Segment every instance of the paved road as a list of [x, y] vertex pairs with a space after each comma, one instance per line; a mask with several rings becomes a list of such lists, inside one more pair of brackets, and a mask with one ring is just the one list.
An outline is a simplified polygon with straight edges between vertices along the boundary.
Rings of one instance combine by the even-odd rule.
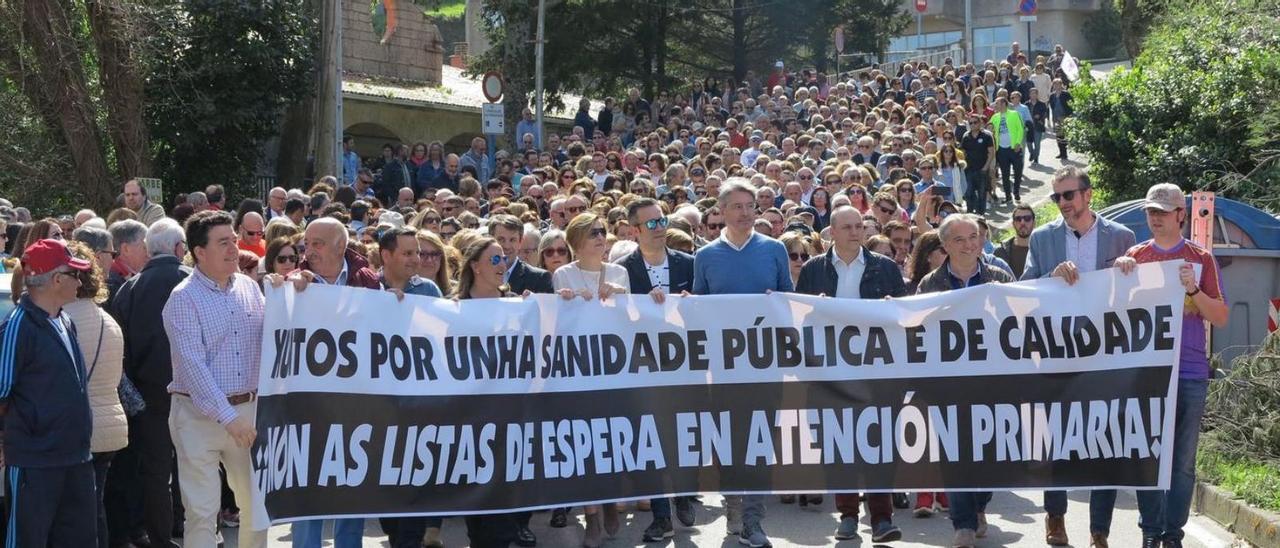
[[[1052, 191], [1051, 184], [1052, 174], [1065, 163], [1056, 158], [1058, 152], [1056, 140], [1051, 134], [1042, 140], [1040, 159], [1042, 163], [1038, 165], [1031, 165], [1028, 161], [1024, 166], [1024, 181], [1021, 194], [1024, 203], [1035, 206], [1047, 200]], [[988, 206], [987, 218], [998, 226], [1007, 227], [1014, 206], [1006, 206], [1002, 203], [992, 207]], [[1069, 151], [1068, 159], [1065, 164], [1080, 167], [1087, 167], [1087, 158], [1081, 154]], [[998, 177], [991, 183], [999, 190], [999, 194], [1003, 197], [1003, 191]]]
[[[771, 497], [764, 526], [777, 547], [838, 546], [842, 547], [871, 546], [868, 527], [863, 517], [863, 540], [835, 541], [833, 534], [839, 519], [829, 496], [820, 507], [803, 509], [778, 503], [776, 497]], [[1040, 493], [1021, 491], [1010, 493], [997, 493], [988, 509], [990, 534], [978, 546], [1044, 546]], [[737, 547], [736, 538], [725, 536], [725, 521], [720, 496], [707, 495], [699, 509], [695, 528], [678, 527], [675, 539], [647, 545], [681, 548], [708, 547]], [[923, 519], [914, 518], [908, 510], [899, 510], [894, 518], [905, 534], [904, 540], [884, 546], [906, 547], [949, 546], [952, 532], [949, 520], [942, 516]], [[1111, 547], [1128, 548], [1140, 546], [1136, 501], [1132, 493], [1122, 493], [1118, 499], [1111, 536]], [[1219, 548], [1247, 546], [1208, 518], [1194, 515], [1187, 529], [1187, 548]], [[539, 538], [539, 546], [549, 548], [572, 548], [580, 545], [583, 523], [580, 516], [565, 529], [547, 528], [548, 512], [534, 514], [531, 526]], [[1072, 493], [1067, 519], [1068, 531], [1074, 547], [1088, 547], [1088, 514], [1086, 493]], [[624, 527], [615, 538], [605, 543], [605, 547], [644, 546], [641, 534], [650, 521], [650, 513], [631, 511], [624, 516]], [[448, 547], [466, 547], [465, 525], [458, 518], [445, 521], [443, 539]], [[367, 520], [363, 548], [387, 546], [375, 520]], [[270, 529], [270, 547], [283, 547], [291, 545], [288, 525]], [[228, 546], [234, 547], [235, 530], [227, 530]]]

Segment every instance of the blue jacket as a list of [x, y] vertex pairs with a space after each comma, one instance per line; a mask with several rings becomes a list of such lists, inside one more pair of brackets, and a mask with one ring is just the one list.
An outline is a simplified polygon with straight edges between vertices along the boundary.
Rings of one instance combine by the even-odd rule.
[[[862, 251], [865, 268], [859, 283], [859, 293], [862, 299], [882, 299], [886, 297], [902, 297], [908, 294], [900, 269], [891, 258], [872, 252], [863, 246]], [[796, 293], [815, 295], [823, 294], [829, 297], [835, 297], [839, 281], [834, 265], [834, 247], [826, 253], [813, 257], [802, 267], [796, 286]]]
[[[1062, 218], [1058, 219], [1035, 229], [1030, 237], [1029, 243], [1030, 247], [1021, 280], [1033, 280], [1050, 276], [1055, 268], [1066, 259], [1066, 237], [1068, 228]], [[1095, 270], [1111, 268], [1115, 260], [1136, 244], [1135, 234], [1124, 225], [1106, 219], [1098, 214], [1096, 218], [1098, 238]]]
[[66, 314], [60, 313], [59, 318], [67, 328], [72, 354], [68, 351], [46, 312], [32, 303], [26, 295], [0, 326], [0, 397], [8, 406], [3, 420], [5, 464], [23, 467], [45, 467], [66, 466], [88, 462], [91, 458], [92, 413], [87, 394], [87, 377], [85, 360], [80, 351], [75, 328]]

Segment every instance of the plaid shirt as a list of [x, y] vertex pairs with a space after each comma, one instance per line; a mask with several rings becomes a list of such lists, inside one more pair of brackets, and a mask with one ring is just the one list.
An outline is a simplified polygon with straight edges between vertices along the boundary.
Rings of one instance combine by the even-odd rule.
[[170, 342], [173, 370], [173, 382], [168, 386], [169, 393], [188, 393], [201, 413], [221, 424], [227, 424], [238, 416], [226, 397], [251, 392], [257, 389], [260, 362], [264, 309], [264, 297], [255, 283], [247, 276], [236, 272], [225, 290], [221, 288], [197, 267], [190, 276], [176, 286], [162, 312], [164, 327]]

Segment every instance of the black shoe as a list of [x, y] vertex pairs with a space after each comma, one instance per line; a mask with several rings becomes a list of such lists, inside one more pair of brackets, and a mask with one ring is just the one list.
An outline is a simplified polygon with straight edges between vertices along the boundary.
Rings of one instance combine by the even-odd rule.
[[780, 502], [783, 504], [792, 504], [796, 502], [796, 498], [795, 495], [780, 495]]
[[802, 494], [798, 496], [798, 506], [801, 508], [805, 508], [808, 504], [809, 500], [808, 495]]
[[1160, 537], [1150, 536], [1144, 536], [1142, 542], [1142, 548], [1163, 548], [1163, 544]]
[[1021, 203], [1022, 201], [1020, 195], [1015, 195], [1014, 197], [1014, 201], [1017, 203]]
[[909, 499], [906, 493], [892, 493], [892, 504], [895, 509], [907, 509], [910, 505]]
[[655, 518], [653, 522], [647, 527], [643, 534], [643, 538], [644, 542], [660, 542], [675, 535], [670, 518]]
[[686, 527], [692, 527], [695, 523], [695, 513], [691, 498], [687, 497], [676, 497], [675, 502], [675, 514], [679, 522]]
[[1163, 540], [1163, 548], [1182, 548], [1183, 544], [1182, 545], [1181, 539], [1177, 539], [1169, 537], [1165, 537]]
[[553, 528], [563, 528], [567, 526], [567, 509], [563, 508], [558, 508], [553, 510], [549, 522], [549, 526]]
[[517, 530], [515, 544], [522, 547], [529, 548], [535, 547], [537, 544], [537, 539], [533, 532], [526, 526], [520, 526]]

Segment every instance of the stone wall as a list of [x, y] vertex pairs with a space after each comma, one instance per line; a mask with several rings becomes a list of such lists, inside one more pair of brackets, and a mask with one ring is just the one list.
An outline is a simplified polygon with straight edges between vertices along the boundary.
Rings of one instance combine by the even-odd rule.
[[443, 45], [437, 27], [427, 20], [421, 9], [410, 0], [399, 0], [395, 2], [399, 22], [388, 44], [380, 44], [381, 36], [375, 33], [369, 0], [343, 0], [343, 72], [377, 77], [439, 85], [441, 81], [441, 68], [443, 61]]

